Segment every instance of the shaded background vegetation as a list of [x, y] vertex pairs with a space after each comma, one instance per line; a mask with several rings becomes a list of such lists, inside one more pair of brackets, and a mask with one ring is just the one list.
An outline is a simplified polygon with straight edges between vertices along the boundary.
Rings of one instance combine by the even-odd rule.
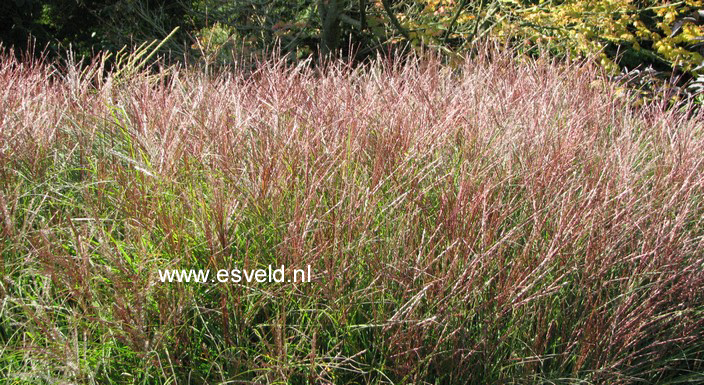
[[178, 58], [198, 56], [215, 61], [227, 61], [238, 54], [256, 54], [277, 43], [285, 53], [294, 53], [296, 58], [335, 53], [348, 57], [350, 48], [354, 48], [356, 57], [361, 58], [390, 45], [406, 45], [412, 48], [431, 47], [448, 52], [464, 52], [480, 37], [489, 36], [530, 46], [539, 45], [558, 55], [595, 55], [608, 72], [618, 72], [618, 64], [626, 67], [651, 66], [658, 70], [697, 74], [702, 61], [701, 1], [606, 0], [588, 1], [579, 0], [547, 1], [525, 0], [311, 0], [286, 1], [282, 0], [184, 0], [174, 1], [152, 0], [7, 0], [0, 5], [0, 39], [6, 46], [27, 47], [31, 35], [39, 47], [47, 47], [52, 55], [62, 51], [70, 44], [79, 54], [90, 55], [99, 50], [116, 50], [148, 40], [162, 39], [178, 25], [180, 31], [163, 49]]

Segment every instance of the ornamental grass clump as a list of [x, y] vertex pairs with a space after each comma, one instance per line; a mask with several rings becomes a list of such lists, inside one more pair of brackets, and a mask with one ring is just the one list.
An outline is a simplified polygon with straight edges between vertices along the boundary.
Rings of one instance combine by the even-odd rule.
[[[434, 58], [379, 59], [358, 67], [337, 61], [318, 68], [271, 58], [253, 71], [235, 68], [214, 74], [177, 66], [114, 72], [99, 58], [89, 65], [20, 61], [5, 53], [0, 60], [0, 272], [0, 376], [12, 384], [63, 383], [102, 384], [336, 383], [407, 384], [438, 383], [667, 383], [704, 381], [704, 115], [687, 103], [672, 108], [667, 100], [635, 107], [589, 63], [528, 59], [487, 47], [455, 69]], [[253, 269], [270, 265], [296, 269], [311, 265], [312, 283], [161, 282], [160, 269]]]

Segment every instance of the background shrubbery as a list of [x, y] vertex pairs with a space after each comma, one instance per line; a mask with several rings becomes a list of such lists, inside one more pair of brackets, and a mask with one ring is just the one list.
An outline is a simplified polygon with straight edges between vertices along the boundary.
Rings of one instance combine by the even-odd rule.
[[639, 65], [652, 65], [658, 70], [672, 70], [693, 74], [702, 63], [701, 40], [704, 35], [701, 25], [704, 19], [701, 1], [608, 0], [586, 1], [580, 0], [544, 1], [494, 0], [431, 0], [427, 1], [357, 0], [240, 1], [210, 0], [184, 0], [178, 1], [132, 0], [105, 1], [101, 0], [67, 1], [10, 0], [2, 3], [0, 38], [7, 45], [26, 46], [29, 34], [33, 34], [42, 48], [47, 43], [59, 53], [58, 44], [71, 44], [82, 53], [104, 49], [119, 50], [122, 46], [165, 37], [174, 27], [181, 26], [180, 34], [166, 48], [182, 56], [198, 39], [219, 47], [230, 41], [234, 42], [226, 50], [261, 51], [278, 42], [284, 52], [292, 52], [299, 58], [318, 53], [346, 52], [353, 46], [359, 59], [393, 43], [410, 43], [412, 47], [431, 46], [454, 52], [466, 52], [479, 37], [490, 35], [496, 38], [542, 45], [557, 54], [598, 55], [606, 71], [617, 71], [617, 63], [633, 68]]

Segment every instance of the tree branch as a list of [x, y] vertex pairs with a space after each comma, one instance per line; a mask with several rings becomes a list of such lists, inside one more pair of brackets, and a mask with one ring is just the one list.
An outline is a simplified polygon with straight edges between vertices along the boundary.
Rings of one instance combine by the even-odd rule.
[[410, 36], [408, 32], [400, 23], [394, 14], [389, 3], [389, 0], [382, 0], [382, 5], [390, 20], [392, 25], [397, 29], [406, 40], [411, 41]]

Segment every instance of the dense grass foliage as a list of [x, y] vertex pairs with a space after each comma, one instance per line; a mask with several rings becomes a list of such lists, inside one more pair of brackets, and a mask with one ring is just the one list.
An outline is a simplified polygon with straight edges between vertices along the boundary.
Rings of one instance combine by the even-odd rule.
[[[380, 60], [359, 69], [337, 62], [320, 69], [270, 60], [251, 73], [238, 69], [214, 75], [177, 67], [148, 72], [104, 73], [98, 61], [90, 66], [19, 62], [7, 55], [0, 58], [0, 270], [0, 377], [10, 384], [396, 383], [672, 383], [704, 381], [704, 121], [702, 114], [686, 106], [667, 108], [666, 102], [633, 108], [615, 87], [599, 79], [593, 65], [525, 59], [489, 50], [454, 70], [432, 59]], [[157, 269], [257, 267], [274, 263], [293, 268], [312, 265], [312, 283], [233, 284], [160, 283]]]

